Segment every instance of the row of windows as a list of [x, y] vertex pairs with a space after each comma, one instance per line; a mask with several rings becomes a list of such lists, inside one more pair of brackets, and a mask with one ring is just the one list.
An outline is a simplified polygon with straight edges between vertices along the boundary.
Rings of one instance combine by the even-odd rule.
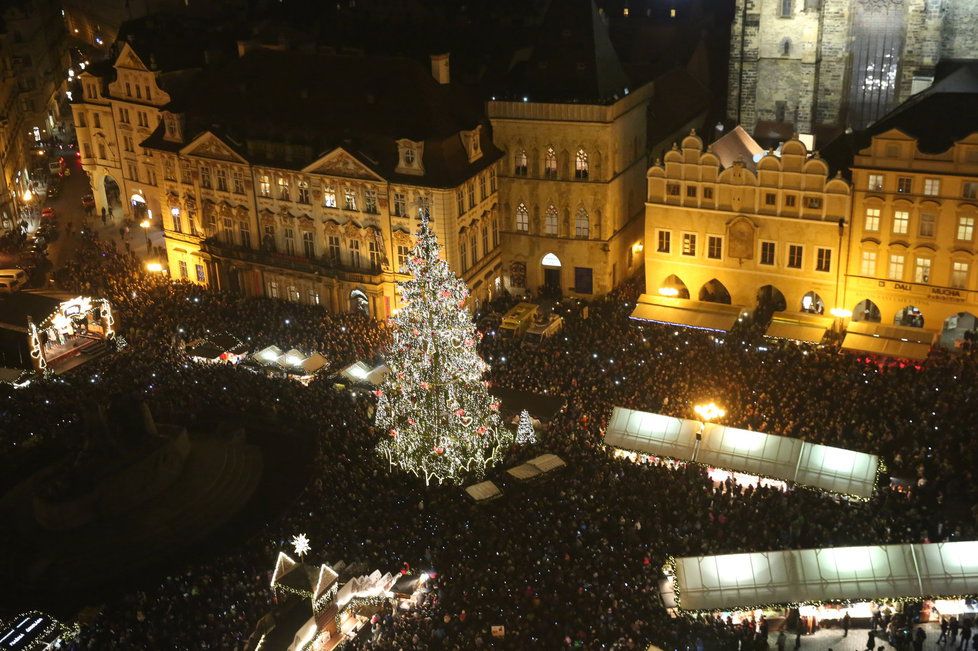
[[[798, 244], [788, 244], [785, 253], [784, 265], [788, 268], [797, 269], [802, 269], [804, 264], [804, 245]], [[693, 257], [698, 256], [698, 249], [699, 237], [697, 233], [683, 231], [680, 235], [680, 246], [679, 251], [682, 256]], [[707, 234], [706, 239], [706, 247], [705, 251], [707, 259], [722, 260], [724, 250], [724, 236]], [[761, 241], [759, 247], [759, 264], [774, 267], [777, 263], [777, 243], [772, 241]], [[832, 259], [832, 249], [823, 247], [816, 247], [815, 266], [816, 271], [827, 272], [831, 271]], [[671, 254], [673, 250], [673, 232], [666, 230], [657, 230], [656, 252], [666, 254]]]
[[[804, 197], [804, 207], [810, 209], [822, 209], [822, 197], [809, 195]], [[666, 184], [666, 192], [668, 196], [679, 197], [682, 193], [682, 187], [680, 183], [671, 183]], [[776, 207], [778, 202], [778, 192], [765, 192], [764, 197], [764, 205], [768, 207]], [[685, 198], [690, 199], [696, 199], [700, 193], [700, 189], [697, 185], [689, 184], [685, 190]], [[797, 206], [797, 195], [785, 193], [783, 195], [784, 207], [792, 208]], [[702, 199], [706, 201], [712, 201], [714, 197], [713, 188], [705, 185], [702, 189]]]
[[[906, 280], [907, 255], [903, 253], [891, 253], [887, 260], [887, 278], [900, 281]], [[949, 285], [956, 288], [963, 288], [967, 286], [970, 267], [969, 262], [959, 261], [951, 261]], [[931, 281], [933, 260], [927, 257], [914, 257], [912, 282], [927, 284]], [[862, 251], [860, 273], [861, 275], [874, 277], [878, 275], [878, 265], [880, 257], [877, 251]]]
[[[959, 241], [973, 241], [975, 226], [975, 217], [966, 215], [958, 216], [955, 232], [955, 239]], [[894, 210], [891, 225], [891, 232], [895, 235], [907, 235], [910, 230], [910, 212], [905, 210]], [[937, 217], [934, 213], [921, 212], [917, 228], [917, 232], [919, 237], [935, 237]], [[864, 232], [881, 232], [881, 208], [866, 208], [864, 220]]]
[[[465, 186], [456, 190], [457, 211], [459, 216], [463, 215], [467, 210], [475, 209], [476, 203], [475, 181], [468, 181]], [[487, 174], [481, 174], [478, 179], [479, 193], [479, 200], [482, 201], [486, 200], [490, 194], [496, 192], [497, 188], [496, 174], [494, 168], [490, 168]]]
[[[136, 111], [137, 119], [137, 126], [145, 128], [149, 128], [149, 115], [144, 111]], [[131, 123], [130, 109], [121, 107], [119, 109], [119, 123], [128, 125]]]
[[[874, 173], [867, 176], [866, 189], [871, 192], [888, 192], [888, 175]], [[918, 189], [923, 196], [941, 196], [941, 178], [924, 178], [922, 187]], [[914, 178], [909, 176], [897, 176], [895, 191], [899, 194], [914, 194]], [[961, 185], [961, 197], [968, 199], [978, 199], [978, 182], [968, 181], [963, 181]]]
[[461, 233], [459, 242], [460, 264], [463, 272], [469, 268], [470, 264], [474, 266], [480, 260], [478, 242], [481, 234], [482, 256], [487, 255], [499, 245], [499, 237], [497, 223], [493, 220], [492, 229], [492, 245], [490, 249], [490, 229], [488, 224], [483, 224], [479, 230], [471, 228], [468, 233]]
[[[590, 235], [589, 215], [583, 206], [579, 206], [574, 218], [574, 237], [580, 239], [588, 239]], [[555, 205], [549, 204], [545, 211], [543, 218], [543, 235], [558, 236], [559, 214]], [[515, 231], [529, 233], [529, 211], [524, 202], [520, 202], [516, 209], [515, 226]]]
[[131, 84], [128, 80], [125, 83], [125, 92], [127, 97], [131, 98], [135, 96], [136, 99], [145, 99], [150, 102], [152, 99], [151, 87], [149, 85]]
[[[287, 285], [284, 296], [282, 292], [280, 284], [277, 280], [268, 280], [266, 288], [267, 296], [271, 298], [286, 298], [291, 301], [296, 302], [300, 302], [302, 294], [296, 285]], [[307, 289], [306, 294], [306, 302], [311, 305], [321, 305], [321, 296], [319, 291], [315, 289]]]
[[[548, 146], [544, 158], [544, 179], [558, 179], [558, 160], [557, 153], [553, 146]], [[587, 180], [589, 176], [589, 164], [588, 153], [582, 148], [578, 148], [575, 157], [574, 178], [580, 180]], [[521, 148], [516, 151], [514, 162], [514, 176], [528, 176], [528, 157], [525, 149]]]
[[[181, 259], [178, 263], [179, 277], [184, 280], [189, 280], [190, 276], [188, 263]], [[206, 276], [203, 264], [195, 264], [195, 273], [196, 281], [200, 283], [206, 282]]]

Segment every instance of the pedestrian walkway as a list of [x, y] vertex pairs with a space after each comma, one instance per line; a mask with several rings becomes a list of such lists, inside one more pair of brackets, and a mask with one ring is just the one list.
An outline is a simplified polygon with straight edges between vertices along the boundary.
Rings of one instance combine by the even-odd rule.
[[[830, 649], [834, 651], [866, 651], [869, 630], [857, 628], [850, 629], [848, 636], [844, 637], [842, 629], [837, 628], [817, 630], [813, 635], [802, 636], [800, 648], [805, 651], [826, 651]], [[961, 642], [960, 636], [953, 646], [949, 644], [937, 644], [940, 633], [940, 627], [936, 624], [929, 624], [922, 625], [927, 635], [924, 647], [924, 651], [957, 651]], [[888, 643], [885, 638], [880, 636], [878, 630], [875, 645], [876, 649], [883, 648], [887, 651], [891, 651], [896, 648]], [[795, 637], [793, 633], [786, 632], [787, 638], [786, 650], [790, 651], [795, 648]], [[777, 649], [778, 632], [769, 633], [769, 643], [771, 649]], [[905, 651], [911, 651], [913, 646], [908, 644]]]

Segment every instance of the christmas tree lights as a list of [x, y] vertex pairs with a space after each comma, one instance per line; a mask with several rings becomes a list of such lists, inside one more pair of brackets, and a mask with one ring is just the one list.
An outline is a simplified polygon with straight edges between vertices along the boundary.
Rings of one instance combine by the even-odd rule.
[[521, 412], [519, 419], [516, 436], [516, 443], [519, 445], [525, 445], [537, 443], [534, 429], [528, 411], [524, 409]]
[[459, 483], [468, 478], [478, 478], [513, 439], [512, 433], [503, 426], [499, 414], [499, 402], [489, 394], [482, 376], [486, 367], [476, 350], [479, 335], [464, 307], [468, 292], [465, 285], [438, 256], [439, 246], [427, 220], [423, 217], [415, 246], [409, 256], [407, 266], [413, 278], [401, 284], [401, 296], [406, 304], [393, 320], [393, 337], [386, 356], [386, 363], [390, 371], [383, 385], [377, 390], [376, 425], [384, 433], [377, 449], [391, 464], [431, 482]]

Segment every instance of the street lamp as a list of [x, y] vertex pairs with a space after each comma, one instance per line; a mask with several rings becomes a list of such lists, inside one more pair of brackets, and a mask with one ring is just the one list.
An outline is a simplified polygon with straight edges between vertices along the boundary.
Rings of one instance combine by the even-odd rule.
[[694, 412], [699, 416], [702, 421], [707, 422], [711, 421], [715, 419], [724, 417], [726, 413], [724, 409], [720, 407], [712, 401], [708, 403], [698, 404], [694, 406]]
[[144, 266], [148, 272], [157, 273], [163, 273], [164, 269], [161, 263], [157, 262], [149, 262]]

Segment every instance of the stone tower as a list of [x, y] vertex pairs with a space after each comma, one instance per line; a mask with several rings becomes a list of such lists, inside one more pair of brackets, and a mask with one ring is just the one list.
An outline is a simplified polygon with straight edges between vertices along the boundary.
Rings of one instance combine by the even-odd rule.
[[819, 126], [863, 128], [933, 80], [934, 68], [942, 58], [972, 58], [978, 44], [978, 2], [974, 0], [737, 0], [731, 39], [727, 116], [759, 135], [787, 132], [814, 133]]

